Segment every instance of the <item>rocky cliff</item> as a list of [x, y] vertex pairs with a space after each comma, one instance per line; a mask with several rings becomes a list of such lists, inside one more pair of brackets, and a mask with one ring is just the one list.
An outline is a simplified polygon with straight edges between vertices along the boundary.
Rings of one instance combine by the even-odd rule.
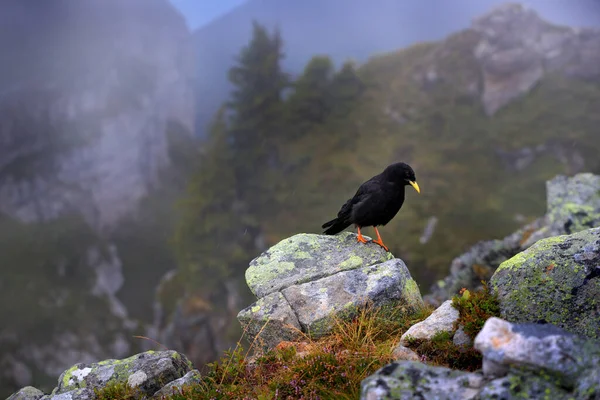
[[[166, 130], [169, 122], [175, 122], [192, 131], [193, 108], [191, 52], [186, 43], [189, 35], [183, 19], [163, 0], [126, 2], [114, 1], [76, 4], [66, 1], [43, 7], [41, 12], [47, 19], [40, 25], [28, 18], [44, 18], [32, 12], [13, 22], [20, 31], [20, 39], [33, 43], [24, 58], [12, 62], [13, 68], [28, 71], [16, 74], [0, 88], [0, 112], [3, 116], [0, 125], [0, 212], [24, 222], [31, 222], [53, 219], [74, 211], [81, 214], [95, 230], [110, 229], [125, 215], [136, 209], [137, 203], [157, 181], [159, 169], [169, 165]], [[19, 42], [11, 42], [0, 48], [1, 54], [9, 54]], [[13, 6], [25, 13], [33, 10], [13, 2]], [[37, 41], [32, 39], [38, 35], [45, 39]], [[35, 69], [28, 64], [39, 64]]]
[[539, 18], [537, 13], [519, 4], [510, 3], [500, 7], [474, 21], [471, 29], [479, 34], [480, 38], [474, 50], [474, 54], [481, 66], [482, 86], [482, 99], [487, 115], [492, 115], [505, 105], [519, 96], [528, 92], [536, 85], [545, 74], [555, 71], [561, 71], [567, 75], [588, 79], [597, 78], [600, 74], [600, 35], [597, 30], [587, 29], [578, 29], [556, 26]]
[[[193, 54], [189, 45], [189, 33], [183, 19], [166, 0], [100, 1], [76, 2], [61, 0], [53, 3], [9, 1], [0, 5], [0, 52], [3, 61], [0, 70], [0, 256], [4, 276], [0, 284], [0, 317], [3, 327], [0, 337], [0, 393], [33, 380], [44, 383], [45, 376], [52, 376], [72, 363], [104, 357], [122, 356], [132, 349], [131, 335], [144, 332], [128, 311], [127, 305], [117, 297], [131, 263], [122, 256], [129, 250], [114, 240], [124, 224], [129, 230], [139, 218], [141, 201], [151, 198], [162, 184], [160, 175], [174, 166], [169, 145], [173, 135], [190, 135], [193, 130]], [[151, 293], [152, 272], [149, 281], [136, 284]]]

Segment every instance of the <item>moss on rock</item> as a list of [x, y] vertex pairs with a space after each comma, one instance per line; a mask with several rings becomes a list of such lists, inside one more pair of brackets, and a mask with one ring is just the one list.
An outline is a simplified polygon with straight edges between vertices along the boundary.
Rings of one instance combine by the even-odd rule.
[[340, 272], [381, 263], [394, 258], [391, 254], [374, 244], [365, 245], [357, 242], [355, 233], [343, 232], [338, 235], [332, 236], [309, 234], [298, 234], [281, 241], [263, 253], [251, 262], [245, 274], [247, 283], [252, 292], [259, 298], [290, 286], [307, 282]]
[[600, 337], [600, 320], [597, 316], [600, 312], [600, 234], [600, 227], [579, 232], [572, 235], [564, 235], [540, 240], [528, 249], [501, 264], [491, 280], [491, 285], [499, 300], [502, 316], [510, 321], [519, 322], [545, 322], [554, 324], [572, 332], [595, 338]]

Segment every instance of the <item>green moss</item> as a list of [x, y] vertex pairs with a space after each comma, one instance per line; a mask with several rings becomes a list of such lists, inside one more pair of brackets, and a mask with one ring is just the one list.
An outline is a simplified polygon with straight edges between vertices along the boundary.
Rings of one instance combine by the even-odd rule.
[[70, 381], [73, 377], [72, 375], [74, 371], [79, 370], [79, 367], [76, 365], [70, 368], [66, 371], [64, 373], [62, 381], [63, 387], [66, 387], [70, 386]]
[[257, 284], [261, 282], [267, 282], [278, 277], [284, 272], [291, 271], [295, 268], [295, 264], [292, 262], [283, 262], [271, 263], [268, 265], [250, 266], [246, 271], [246, 279], [248, 286], [252, 287]]
[[526, 250], [517, 254], [511, 258], [501, 263], [496, 271], [507, 269], [519, 268], [526, 262], [536, 253], [548, 252], [554, 246], [565, 241], [568, 237], [568, 235], [562, 235], [541, 239], [535, 243]]
[[421, 295], [420, 290], [417, 283], [414, 279], [408, 279], [405, 284], [403, 292], [403, 297], [407, 302], [409, 304], [423, 304]]
[[352, 255], [351, 257], [341, 263], [340, 264], [341, 269], [345, 269], [344, 270], [357, 268], [363, 265], [363, 259], [360, 257], [356, 255]]

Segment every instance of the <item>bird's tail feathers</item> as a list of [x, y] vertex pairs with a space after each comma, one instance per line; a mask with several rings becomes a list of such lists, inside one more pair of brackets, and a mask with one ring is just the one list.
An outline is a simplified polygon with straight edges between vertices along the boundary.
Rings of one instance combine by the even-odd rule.
[[342, 231], [352, 224], [339, 219], [340, 218], [336, 218], [332, 220], [327, 222], [322, 225], [322, 228], [325, 229], [324, 234], [330, 235], [334, 235]]

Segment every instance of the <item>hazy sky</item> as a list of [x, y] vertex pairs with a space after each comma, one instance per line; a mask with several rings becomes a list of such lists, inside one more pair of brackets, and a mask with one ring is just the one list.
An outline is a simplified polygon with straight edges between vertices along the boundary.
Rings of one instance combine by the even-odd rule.
[[195, 29], [205, 24], [245, 2], [245, 0], [170, 0], [182, 13], [187, 20], [188, 25], [190, 29]]

